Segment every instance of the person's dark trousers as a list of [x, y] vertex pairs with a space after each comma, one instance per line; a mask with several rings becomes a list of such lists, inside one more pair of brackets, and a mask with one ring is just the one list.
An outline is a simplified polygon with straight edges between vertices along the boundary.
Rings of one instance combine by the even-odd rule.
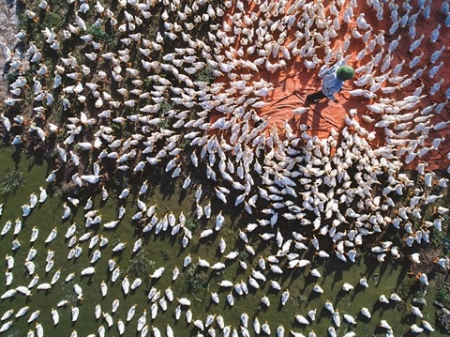
[[311, 101], [313, 102], [327, 97], [326, 96], [321, 90], [319, 91], [314, 93], [307, 96], [307, 101]]

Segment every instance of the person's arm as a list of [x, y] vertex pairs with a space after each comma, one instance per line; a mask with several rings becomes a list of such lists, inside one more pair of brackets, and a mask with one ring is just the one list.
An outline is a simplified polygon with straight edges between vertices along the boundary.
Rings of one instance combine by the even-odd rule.
[[350, 56], [346, 56], [348, 57], [343, 58], [338, 61], [331, 67], [330, 67], [326, 64], [321, 67], [319, 71], [319, 77], [322, 78], [337, 71], [338, 68], [345, 65], [347, 60]]
[[327, 76], [332, 74], [337, 71], [338, 67], [337, 65], [332, 66], [334, 67], [328, 68], [324, 68], [319, 71], [319, 77], [321, 78], [325, 78]]

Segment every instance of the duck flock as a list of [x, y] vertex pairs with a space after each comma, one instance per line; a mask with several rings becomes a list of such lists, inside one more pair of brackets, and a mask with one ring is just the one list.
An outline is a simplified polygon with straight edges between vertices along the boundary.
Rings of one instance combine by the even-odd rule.
[[[107, 178], [112, 174], [125, 176], [139, 182], [137, 186], [123, 186], [117, 197], [138, 208], [119, 206], [117, 218], [106, 222], [90, 198], [68, 193], [60, 215], [63, 222], [50, 230], [37, 225], [25, 232], [27, 217], [46, 201], [48, 188], [40, 187], [21, 208], [22, 218], [5, 221], [0, 235], [13, 238], [11, 251], [6, 257], [6, 290], [0, 299], [28, 296], [39, 291], [50, 291], [57, 283], [68, 283], [76, 296], [73, 302], [62, 300], [49, 312], [29, 311], [29, 305], [15, 312], [2, 305], [1, 332], [8, 331], [22, 315], [36, 326], [26, 336], [43, 336], [46, 329], [39, 321], [40, 315], [49, 315], [57, 326], [61, 310], [69, 310], [72, 323], [77, 321], [85, 289], [76, 280], [94, 274], [101, 263], [108, 264], [109, 281], [98, 283], [103, 298], [108, 295], [108, 287], [120, 287], [125, 295], [148, 284], [140, 278], [130, 279], [116, 261], [101, 256], [108, 244], [114, 254], [146, 250], [142, 235], [166, 233], [178, 238], [183, 256], [174, 271], [156, 267], [149, 277], [154, 283], [145, 290], [149, 303], [148, 308], [129, 307], [126, 317], [114, 317], [120, 301], [115, 299], [111, 312], [97, 304], [94, 311], [99, 324], [90, 336], [121, 335], [174, 335], [176, 327], [157, 328], [158, 311], [174, 310], [174, 325], [183, 313], [199, 335], [219, 336], [286, 335], [284, 326], [273, 322], [263, 322], [242, 312], [240, 322], [226, 322], [221, 314], [193, 318], [190, 294], [174, 294], [170, 287], [158, 287], [157, 280], [165, 273], [172, 273], [173, 282], [191, 263], [199, 269], [216, 273], [236, 263], [246, 278], [237, 282], [224, 278], [211, 293], [211, 303], [227, 302], [230, 307], [267, 283], [278, 295], [281, 308], [289, 301], [290, 293], [277, 282], [287, 270], [302, 270], [319, 279], [321, 274], [303, 254], [314, 251], [316, 258], [344, 264], [354, 264], [368, 247], [379, 262], [402, 259], [418, 269], [421, 263], [421, 244], [429, 245], [433, 233], [442, 231], [446, 208], [447, 176], [427, 170], [427, 154], [447, 152], [443, 133], [448, 127], [450, 89], [441, 86], [445, 80], [439, 76], [450, 52], [438, 37], [449, 33], [450, 21], [449, 0], [437, 5], [430, 1], [365, 1], [254, 1], [170, 0], [66, 1], [57, 8], [63, 18], [60, 27], [45, 26], [45, 17], [54, 10], [52, 1], [41, 0], [25, 6], [22, 17], [30, 27], [41, 25], [40, 40], [31, 40], [26, 29], [17, 32], [20, 48], [3, 47], [9, 73], [14, 75], [2, 117], [4, 138], [13, 146], [42, 147], [55, 155], [57, 165], [45, 181], [50, 185], [63, 182], [74, 189], [98, 191], [106, 201], [112, 190]], [[349, 110], [339, 130], [332, 129], [326, 139], [311, 135], [311, 127], [300, 123], [294, 130], [286, 119], [281, 133], [262, 110], [268, 107], [273, 84], [263, 75], [281, 73], [293, 68], [319, 73], [339, 61], [356, 65], [356, 78], [351, 84], [350, 99], [368, 103], [361, 108]], [[196, 197], [191, 215], [160, 211], [145, 202], [149, 187], [158, 183], [149, 181], [150, 172], [162, 172]], [[235, 243], [258, 262], [248, 266], [241, 254], [222, 238], [219, 243], [220, 260], [205, 256], [193, 261], [186, 249], [194, 239], [202, 245], [219, 236], [228, 224], [220, 208], [241, 212], [252, 219], [236, 232]], [[38, 277], [34, 260], [40, 253], [32, 245], [38, 239], [50, 246], [54, 240], [66, 240], [68, 261], [92, 251], [91, 265], [80, 267], [79, 272], [63, 275], [54, 264], [54, 253], [50, 248], [45, 263], [46, 277]], [[358, 324], [359, 312], [340, 314], [329, 300], [324, 306], [330, 313], [328, 336], [356, 336], [355, 332], [340, 331], [341, 319], [349, 325]], [[121, 221], [126, 212], [133, 212], [132, 223], [141, 225], [135, 243], [109, 243], [108, 232], [132, 225]], [[413, 333], [435, 331], [417, 306], [409, 305], [410, 313], [420, 319], [409, 328]], [[302, 313], [287, 312], [297, 326], [309, 326], [315, 319], [315, 309]], [[274, 253], [258, 257], [253, 244], [262, 241], [276, 248]], [[193, 233], [186, 224], [190, 216], [208, 224], [198, 233]], [[84, 213], [85, 223], [82, 229], [69, 221], [77, 209]], [[25, 268], [30, 284], [15, 284], [13, 274]], [[387, 336], [395, 336], [388, 317], [378, 324]], [[14, 258], [16, 250], [25, 250], [24, 241], [32, 243], [24, 261]], [[403, 302], [399, 295], [380, 295], [380, 303]], [[416, 33], [416, 26], [435, 25], [430, 36]], [[447, 271], [449, 261], [444, 255], [436, 260], [438, 270]], [[310, 108], [300, 105], [292, 110], [292, 118], [308, 112]], [[408, 49], [410, 59], [398, 60], [396, 48]], [[386, 231], [396, 231], [396, 240], [381, 239]], [[417, 281], [428, 287], [428, 275], [420, 273]], [[357, 286], [368, 287], [370, 281], [364, 275]], [[352, 291], [356, 284], [343, 283], [343, 291]], [[270, 307], [269, 297], [261, 297], [261, 306]], [[363, 306], [361, 315], [370, 319], [371, 311]], [[324, 291], [317, 283], [313, 291], [319, 294]], [[414, 169], [414, 173], [405, 172], [405, 163]], [[376, 29], [379, 21], [389, 29]], [[305, 335], [292, 329], [293, 336]], [[424, 216], [431, 207], [433, 215]]]

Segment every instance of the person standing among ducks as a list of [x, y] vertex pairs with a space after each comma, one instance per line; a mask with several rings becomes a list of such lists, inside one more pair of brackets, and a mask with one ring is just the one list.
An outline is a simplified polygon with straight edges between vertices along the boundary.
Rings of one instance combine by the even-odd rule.
[[320, 100], [324, 98], [337, 102], [337, 100], [334, 96], [334, 94], [338, 93], [342, 88], [344, 81], [352, 79], [354, 77], [355, 73], [354, 69], [350, 66], [346, 65], [341, 65], [337, 64], [332, 67], [326, 70], [322, 75], [322, 89], [312, 94], [308, 95], [306, 101], [316, 103]]

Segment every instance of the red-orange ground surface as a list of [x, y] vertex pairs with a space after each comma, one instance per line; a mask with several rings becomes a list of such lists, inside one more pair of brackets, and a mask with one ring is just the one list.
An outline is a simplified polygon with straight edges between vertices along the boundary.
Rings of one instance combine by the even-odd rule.
[[[450, 86], [450, 28], [444, 26], [445, 15], [440, 12], [441, 1], [433, 2], [430, 19], [426, 20], [421, 14], [417, 19], [415, 39], [408, 37], [408, 26], [398, 29], [391, 37], [388, 32], [392, 22], [389, 9], [385, 4], [384, 19], [379, 21], [374, 10], [363, 1], [358, 1], [358, 7], [354, 9], [353, 21], [349, 24], [341, 21], [341, 29], [337, 31], [338, 36], [331, 40], [331, 48], [335, 49], [343, 43], [346, 35], [351, 35], [351, 31], [356, 25], [356, 18], [359, 13], [365, 13], [365, 19], [373, 27], [372, 38], [382, 30], [385, 32], [386, 50], [391, 41], [402, 35], [398, 48], [394, 51], [390, 69], [403, 60], [407, 61], [400, 75], [410, 75], [427, 64], [428, 68], [419, 79], [400, 91], [385, 95], [378, 91], [378, 96], [400, 99], [411, 94], [417, 86], [424, 84], [422, 95], [426, 95], [421, 104], [422, 108], [437, 103], [445, 102], [445, 90]], [[321, 64], [314, 69], [306, 69], [302, 59], [298, 56], [286, 61], [287, 67], [271, 73], [263, 65], [259, 67], [259, 73], [254, 74], [253, 80], [263, 79], [273, 84], [274, 89], [264, 98], [269, 105], [258, 110], [258, 115], [270, 117], [270, 123], [276, 125], [282, 134], [284, 121], [288, 120], [293, 129], [297, 129], [300, 122], [311, 127], [308, 133], [323, 138], [328, 137], [332, 128], [338, 131], [345, 126], [344, 118], [353, 107], [359, 111], [356, 118], [361, 125], [369, 131], [375, 130], [374, 124], [380, 120], [380, 116], [371, 113], [365, 105], [377, 102], [363, 97], [352, 97], [347, 91], [359, 88], [351, 81], [346, 82], [340, 94], [336, 95], [338, 102], [322, 102], [311, 105], [312, 110], [300, 116], [293, 114], [292, 109], [305, 106], [306, 95], [321, 89], [321, 80], [318, 75]], [[450, 163], [447, 154], [450, 149], [450, 135], [441, 144], [438, 151], [431, 151], [419, 160], [427, 162], [429, 170], [447, 169]], [[381, 50], [377, 45], [371, 55], [367, 55], [359, 62], [355, 61], [355, 57], [365, 46], [363, 41], [352, 38], [350, 46], [344, 56], [351, 55], [347, 63], [356, 68], [369, 62], [373, 56]], [[450, 120], [450, 103], [448, 103], [440, 114], [432, 118], [432, 124]], [[442, 46], [446, 46], [440, 58], [434, 65], [429, 62], [430, 55]], [[376, 128], [377, 138], [372, 144], [374, 147], [383, 145], [385, 136], [382, 128]], [[429, 36], [438, 23], [442, 25], [437, 43], [432, 44]], [[410, 43], [420, 36], [425, 33], [421, 46], [412, 53], [409, 52]], [[442, 78], [444, 80], [439, 91], [433, 97], [427, 94], [431, 86]], [[441, 61], [445, 63], [432, 80], [428, 76], [428, 70]], [[446, 136], [450, 126], [439, 132], [431, 131], [426, 143], [437, 137]], [[407, 65], [411, 59], [422, 52], [424, 53], [420, 63], [410, 70]], [[252, 2], [245, 4], [247, 13], [255, 12], [260, 15], [258, 6]], [[369, 115], [375, 119], [375, 123], [367, 123], [360, 116], [364, 114]], [[414, 7], [410, 14], [418, 12], [417, 1], [410, 1]], [[397, 0], [396, 3], [400, 6], [399, 16], [406, 12], [401, 8], [403, 1]], [[254, 60], [257, 56], [244, 54], [243, 59]], [[414, 169], [418, 162], [416, 158], [407, 168]], [[323, 57], [323, 50], [318, 49], [316, 53], [319, 59]], [[212, 122], [223, 115], [215, 114], [211, 116]], [[225, 14], [224, 19], [232, 26], [229, 16]], [[284, 45], [292, 41], [293, 36], [288, 36]], [[232, 14], [237, 10], [232, 7], [228, 13]], [[383, 74], [378, 70], [373, 76], [379, 76]], [[239, 37], [234, 48], [239, 49]], [[226, 82], [228, 78], [220, 78], [217, 80]], [[345, 9], [344, 5], [340, 10], [341, 16]], [[324, 1], [325, 6], [329, 6], [329, 1]], [[276, 62], [270, 55], [269, 60]], [[285, 8], [290, 7], [290, 0]]]

